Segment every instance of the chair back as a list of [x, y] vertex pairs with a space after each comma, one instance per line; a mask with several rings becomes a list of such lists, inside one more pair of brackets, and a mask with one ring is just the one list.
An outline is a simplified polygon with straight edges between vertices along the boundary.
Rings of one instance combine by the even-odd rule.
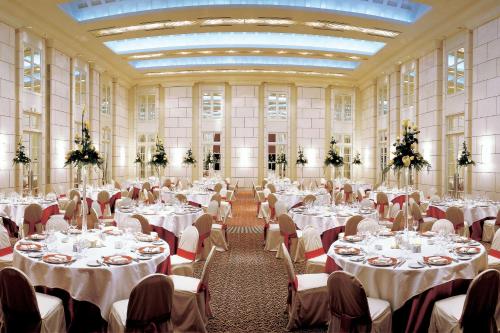
[[18, 269], [13, 267], [6, 267], [0, 271], [0, 302], [3, 314], [3, 327], [2, 331], [9, 332], [39, 332], [41, 329], [41, 316], [39, 310], [34, 288], [26, 275]]
[[121, 190], [122, 189], [122, 185], [117, 181], [115, 179], [114, 184], [114, 188], [118, 190]]
[[126, 323], [125, 328], [125, 332], [129, 333], [152, 332], [173, 332], [173, 328], [171, 322], [171, 314], [173, 303], [174, 286], [171, 278], [166, 275], [160, 274], [152, 274], [141, 279], [137, 285], [132, 290], [128, 303]]
[[283, 242], [281, 245], [282, 246], [283, 254], [283, 260], [285, 267], [288, 276], [289, 286], [292, 285], [295, 291], [296, 290], [297, 290], [298, 285], [294, 268], [290, 255], [287, 248]]
[[267, 187], [271, 192], [272, 193], [276, 193], [276, 188], [274, 184], [270, 183], [267, 185]]
[[329, 179], [326, 183], [325, 187], [329, 194], [330, 192], [331, 196], [333, 194], [334, 186], [333, 182], [330, 180]]
[[275, 205], [278, 200], [276, 196], [272, 193], [270, 194], [269, 194], [267, 198], [269, 205], [269, 206], [271, 209], [275, 209]]
[[398, 203], [393, 203], [390, 208], [389, 213], [389, 218], [395, 218], [398, 213], [401, 209], [400, 204]]
[[305, 204], [311, 204], [315, 202], [316, 200], [316, 196], [312, 194], [309, 194], [304, 197], [303, 202]]
[[198, 246], [198, 242], [199, 236], [198, 229], [194, 226], [190, 226], [182, 232], [179, 242], [179, 245], [177, 251], [177, 255], [181, 256], [187, 259], [194, 261], [196, 257], [196, 251]]
[[270, 192], [269, 187], [268, 189], [267, 187], [262, 190], [262, 191], [266, 199], [271, 193], [271, 190]]
[[453, 223], [455, 230], [457, 230], [464, 227], [464, 214], [462, 210], [458, 207], [451, 207], [447, 208], [445, 216], [447, 220], [451, 221]]
[[357, 233], [357, 227], [359, 223], [359, 222], [363, 220], [363, 217], [359, 215], [354, 215], [347, 220], [345, 226], [345, 236], [354, 235], [358, 234]]
[[278, 222], [281, 234], [292, 234], [296, 233], [296, 227], [291, 217], [287, 214], [283, 214], [278, 216]]
[[178, 201], [182, 203], [186, 203], [188, 202], [187, 197], [183, 194], [179, 193], [175, 195], [175, 197]]
[[218, 184], [215, 184], [214, 188], [214, 192], [219, 193], [220, 193], [223, 187], [221, 183], [216, 183]]
[[215, 200], [211, 200], [207, 208], [207, 213], [211, 215], [214, 220], [217, 219], [219, 212], [219, 203]]
[[234, 190], [228, 190], [226, 193], [226, 201], [228, 202], [232, 202], [234, 198]]
[[330, 313], [331, 317], [329, 331], [332, 332], [370, 332], [372, 324], [366, 293], [360, 281], [354, 276], [344, 271], [336, 271], [329, 275], [327, 283]]
[[151, 184], [148, 182], [144, 182], [142, 188], [144, 190], [149, 191], [147, 192], [151, 191]]
[[211, 201], [216, 201], [220, 207], [222, 199], [222, 198], [221, 194], [217, 192], [213, 195], [212, 196], [210, 200]]
[[431, 231], [439, 233], [442, 232], [446, 234], [454, 234], [455, 232], [454, 228], [453, 223], [446, 219], [440, 219], [433, 223], [433, 224], [431, 228]]
[[171, 180], [170, 178], [166, 178], [164, 182], [163, 181], [163, 186], [169, 188], [167, 189], [171, 189], [172, 185], [173, 185]]
[[138, 214], [135, 214], [130, 217], [139, 221], [140, 225], [141, 232], [144, 234], [150, 234], [152, 230], [152, 228], [147, 218], [142, 215]]
[[70, 221], [74, 219], [76, 212], [76, 203], [74, 200], [70, 200], [66, 206], [64, 217], [64, 218], [66, 221]]
[[197, 229], [200, 236], [208, 234], [211, 232], [212, 225], [213, 219], [211, 215], [207, 213], [206, 213], [197, 218], [197, 219], [194, 224], [194, 225]]
[[416, 191], [415, 191], [410, 194], [409, 193], [409, 197], [413, 199], [417, 204], [420, 204], [421, 199], [420, 198], [420, 192]]
[[363, 200], [364, 199], [366, 195], [364, 190], [362, 188], [358, 188], [357, 192], [358, 200], [359, 201]]
[[342, 192], [338, 192], [337, 194], [336, 192], [335, 199], [335, 205], [337, 205], [341, 204], [343, 196], [342, 197]]
[[343, 185], [343, 187], [345, 199], [346, 202], [352, 202], [354, 198], [353, 197], [353, 192], [352, 185], [347, 183]]
[[491, 249], [495, 250], [500, 251], [500, 229], [499, 229], [496, 231], [491, 244]]
[[42, 214], [43, 208], [38, 204], [29, 204], [25, 210], [24, 215], [24, 219], [23, 228], [24, 236], [30, 235], [34, 233], [40, 233], [43, 231], [43, 227], [41, 223]]
[[11, 245], [10, 238], [8, 230], [4, 226], [2, 217], [0, 217], [0, 249], [9, 248], [11, 248]]
[[498, 304], [500, 279], [500, 272], [494, 269], [489, 269], [476, 276], [469, 286], [466, 297], [460, 323], [463, 332], [497, 332], [497, 328], [495, 315]]
[[[98, 215], [95, 209], [94, 208], [90, 208], [89, 213], [87, 216], [87, 228], [89, 229], [93, 229], [97, 227], [98, 225]], [[81, 229], [82, 221], [83, 220], [80, 220], [78, 224]]]
[[389, 201], [386, 193], [382, 192], [377, 192], [376, 197], [376, 201], [378, 205], [388, 205], [389, 203]]
[[283, 214], [286, 214], [288, 209], [287, 205], [284, 201], [278, 200], [275, 204], [276, 217], [277, 216], [279, 216]]
[[305, 251], [305, 255], [306, 259], [310, 259], [321, 255], [325, 253], [321, 239], [321, 237], [318, 231], [315, 227], [311, 226], [307, 226], [303, 231], [302, 239], [303, 239]]
[[208, 288], [208, 284], [209, 276], [213, 262], [214, 257], [216, 250], [215, 252], [216, 247], [214, 246], [213, 245], [209, 253], [203, 268], [202, 273], [200, 277], [200, 284], [199, 289], [202, 288]]
[[393, 222], [392, 226], [391, 231], [400, 231], [404, 229], [404, 214], [402, 210], [399, 210], [396, 215]]
[[77, 201], [79, 202], [81, 197], [80, 192], [76, 189], [72, 189], [69, 193], [69, 199], [72, 200], [76, 197], [78, 198]]
[[363, 208], [373, 208], [374, 206], [374, 202], [367, 198], [365, 198], [360, 202], [360, 206]]
[[357, 228], [357, 233], [361, 233], [366, 232], [376, 233], [380, 228], [378, 222], [370, 218], [366, 218], [364, 219], [358, 223]]
[[411, 206], [411, 212], [412, 218], [420, 223], [423, 223], [423, 219], [421, 211], [419, 206], [416, 202], [412, 202], [410, 208]]
[[263, 180], [262, 183], [262, 189], [265, 189], [268, 182], [266, 181], [268, 180]]

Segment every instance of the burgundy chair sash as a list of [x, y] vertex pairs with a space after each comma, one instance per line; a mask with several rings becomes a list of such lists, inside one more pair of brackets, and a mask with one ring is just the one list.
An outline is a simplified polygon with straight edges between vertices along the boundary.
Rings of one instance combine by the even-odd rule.
[[284, 239], [284, 243], [289, 252], [290, 250], [290, 243], [292, 238], [297, 238], [297, 233], [295, 232], [290, 234], [283, 232], [280, 231], [280, 233], [283, 237]]
[[141, 330], [144, 332], [160, 332], [161, 325], [169, 321], [171, 316], [169, 314], [165, 314], [152, 319], [144, 320], [138, 320], [126, 319], [126, 328], [131, 329]]
[[207, 233], [199, 235], [198, 248], [198, 253], [200, 253], [202, 248], [204, 247], [204, 240], [210, 236], [210, 232], [207, 232]]
[[139, 197], [140, 189], [139, 189], [135, 187], [133, 187], [133, 191], [132, 198], [133, 200], [137, 200]]
[[268, 239], [267, 238], [267, 232], [269, 228], [269, 224], [267, 223], [265, 223], [263, 233], [264, 231], [264, 240]]
[[101, 212], [101, 216], [99, 216], [99, 218], [103, 218], [104, 216], [105, 208], [106, 210], [106, 205], [111, 205], [110, 201], [103, 202], [99, 202], [98, 200], [99, 207], [100, 205]]
[[500, 259], [500, 252], [499, 250], [491, 249], [490, 249], [488, 254], [498, 259]]
[[323, 247], [321, 247], [317, 249], [311, 251], [305, 252], [305, 257], [306, 259], [310, 259], [321, 256], [321, 255], [325, 254]]
[[209, 285], [206, 285], [200, 281], [200, 283], [198, 287], [198, 292], [202, 292], [204, 294], [205, 302], [205, 310], [207, 315], [209, 316], [211, 315], [210, 312], [209, 304], [210, 298], [210, 292], [208, 286]]
[[5, 256], [9, 254], [12, 254], [13, 252], [13, 248], [9, 246], [10, 247], [7, 247], [0, 249], [0, 257]]
[[371, 318], [367, 317], [368, 316], [353, 317], [343, 313], [341, 314], [332, 311], [332, 313], [331, 314], [340, 320], [340, 333], [346, 333], [354, 331], [352, 330], [353, 326], [362, 325], [367, 327], [371, 327]]
[[28, 235], [24, 235], [27, 236], [31, 235], [35, 233], [36, 233], [36, 224], [37, 224], [41, 223], [41, 219], [40, 221], [28, 221], [25, 219], [23, 223], [25, 225], [29, 225], [29, 228]]
[[184, 258], [188, 260], [194, 261], [196, 258], [196, 253], [194, 252], [187, 251], [180, 248], [178, 248], [177, 253], [177, 255]]
[[275, 219], [276, 212], [275, 207], [270, 207], [270, 214], [271, 212], [270, 217], [271, 219]]
[[298, 290], [298, 280], [296, 276], [293, 281], [289, 280], [288, 285], [288, 291], [287, 300], [287, 304], [292, 304], [292, 298], [293, 292]]
[[344, 191], [344, 192], [346, 196], [345, 200], [348, 201], [349, 201], [352, 194], [352, 191], [348, 192]]
[[384, 206], [388, 206], [388, 203], [376, 203], [376, 207], [378, 208], [379, 213], [383, 215], [384, 213]]
[[201, 208], [202, 206], [202, 205], [196, 202], [192, 201], [188, 201], [188, 204], [195, 207]]

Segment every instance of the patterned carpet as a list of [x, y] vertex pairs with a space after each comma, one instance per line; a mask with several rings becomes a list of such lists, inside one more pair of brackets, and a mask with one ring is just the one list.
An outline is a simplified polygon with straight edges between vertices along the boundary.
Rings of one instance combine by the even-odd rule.
[[[263, 251], [263, 243], [262, 222], [256, 219], [256, 207], [253, 200], [251, 191], [240, 191], [233, 207], [234, 218], [227, 222], [230, 226], [228, 236], [230, 250], [226, 252], [217, 252], [209, 279], [209, 285], [211, 292], [211, 304], [214, 316], [208, 323], [208, 332], [284, 332], [288, 318], [286, 313], [287, 279], [283, 261], [275, 258], [275, 253]], [[200, 276], [203, 263], [198, 263], [196, 269], [195, 275]], [[325, 327], [314, 330], [303, 330], [300, 332], [322, 332], [327, 331]], [[303, 265], [297, 265], [296, 269], [299, 273], [304, 269]]]

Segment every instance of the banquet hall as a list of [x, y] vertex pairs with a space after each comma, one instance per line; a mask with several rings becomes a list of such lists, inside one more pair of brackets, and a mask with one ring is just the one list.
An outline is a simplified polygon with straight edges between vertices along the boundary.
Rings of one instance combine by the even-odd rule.
[[0, 327], [2, 332], [405, 332], [500, 332], [500, 2], [496, 0], [0, 0]]

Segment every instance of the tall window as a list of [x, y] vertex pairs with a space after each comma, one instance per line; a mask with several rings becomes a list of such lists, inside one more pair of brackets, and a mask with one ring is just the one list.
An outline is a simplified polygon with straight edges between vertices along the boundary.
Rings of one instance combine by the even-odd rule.
[[[454, 174], [456, 173], [457, 161], [458, 155], [464, 140], [464, 115], [461, 114], [448, 116], [446, 120], [446, 141], [447, 151], [446, 155], [447, 161], [447, 190], [451, 193], [454, 189]], [[459, 192], [463, 192], [464, 188], [463, 180], [464, 176], [463, 170], [460, 170], [458, 182], [458, 188]]]
[[138, 116], [138, 120], [141, 121], [154, 121], [156, 118], [156, 99], [155, 95], [141, 95], [139, 97]]
[[109, 181], [111, 177], [111, 162], [112, 158], [111, 141], [111, 131], [109, 127], [105, 127], [102, 132], [101, 151], [104, 158], [104, 169], [106, 181], [110, 182]]
[[86, 98], [87, 90], [86, 83], [87, 81], [86, 74], [85, 70], [75, 69], [74, 73], [75, 89], [75, 101], [76, 105], [82, 105], [86, 104]]
[[389, 151], [388, 138], [388, 131], [386, 130], [380, 130], [378, 133], [378, 139], [379, 171], [381, 176], [382, 174], [382, 170], [387, 166], [388, 162]]
[[27, 155], [31, 158], [31, 166], [32, 176], [30, 180], [27, 173], [23, 175], [23, 187], [27, 188], [29, 184], [28, 182], [32, 182], [32, 187], [36, 195], [39, 191], [39, 183], [41, 172], [41, 160], [40, 162], [42, 147], [41, 115], [39, 112], [27, 111], [23, 111], [23, 134], [22, 136], [23, 144], [26, 148]]
[[288, 96], [283, 93], [269, 93], [267, 100], [267, 112], [268, 118], [273, 119], [287, 119], [288, 109]]
[[335, 120], [344, 121], [351, 121], [352, 119], [352, 99], [351, 95], [335, 95], [334, 112], [334, 118]]
[[388, 90], [388, 85], [387, 78], [385, 78], [379, 81], [378, 90], [378, 95], [377, 93], [378, 101], [377, 100], [378, 114], [380, 115], [386, 115], [388, 112], [389, 108], [389, 104], [388, 99], [389, 101]]
[[[221, 149], [221, 132], [216, 132], [209, 131], [207, 132], [203, 132], [202, 136], [203, 140], [203, 159], [205, 159], [208, 153], [212, 152], [215, 162], [213, 166], [215, 171], [220, 171], [222, 162]], [[204, 170], [209, 170], [204, 168]]]
[[342, 173], [338, 176], [345, 178], [351, 178], [351, 172], [352, 150], [352, 136], [349, 134], [338, 134], [333, 136], [336, 140], [340, 155], [343, 156], [344, 164], [341, 170], [336, 171]]
[[137, 165], [138, 169], [138, 173], [140, 178], [145, 178], [149, 176], [154, 174], [152, 168], [148, 163], [150, 161], [152, 153], [155, 147], [156, 134], [152, 133], [148, 134], [139, 134], [138, 137], [137, 148], [137, 152], [141, 157], [141, 159], [145, 162]]
[[212, 119], [218, 119], [222, 118], [222, 112], [223, 106], [222, 108], [223, 100], [221, 92], [204, 92], [202, 95], [202, 117]]
[[415, 92], [416, 76], [416, 72], [415, 63], [413, 62], [406, 65], [402, 75], [402, 82], [403, 106], [406, 107], [415, 106]]
[[37, 93], [41, 93], [41, 54], [40, 50], [30, 47], [24, 47], [23, 70], [23, 76], [24, 88]]
[[289, 159], [287, 151], [287, 133], [268, 133], [268, 170], [276, 170], [276, 158], [279, 153], [284, 152], [287, 156], [288, 161]]
[[101, 90], [101, 112], [104, 114], [111, 114], [111, 86], [108, 84], [103, 84]]
[[464, 48], [460, 48], [452, 52], [448, 53], [447, 64], [447, 94], [451, 95], [452, 94], [463, 91], [464, 89], [465, 76], [464, 75]]

